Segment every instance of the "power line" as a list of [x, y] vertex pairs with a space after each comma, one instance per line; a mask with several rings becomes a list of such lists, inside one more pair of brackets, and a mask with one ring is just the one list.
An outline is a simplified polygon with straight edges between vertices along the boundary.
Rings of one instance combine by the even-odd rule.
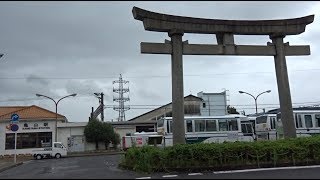
[[[44, 100], [44, 98], [25, 98], [23, 99], [14, 99], [0, 100], [0, 102], [6, 102], [23, 101], [35, 101]], [[143, 106], [154, 107], [158, 107], [165, 106], [162, 104], [134, 104], [129, 106]], [[298, 105], [300, 104], [304, 105], [305, 104], [315, 105], [320, 104], [320, 101], [314, 101], [312, 102], [307, 102], [291, 103], [294, 104]], [[256, 106], [253, 104], [230, 104], [230, 106]], [[94, 97], [92, 96], [94, 95], [80, 95], [75, 97], [74, 98]], [[273, 106], [277, 105], [279, 106], [281, 104], [264, 104], [262, 103], [258, 105], [261, 106]], [[206, 105], [209, 106], [213, 107], [216, 106], [226, 106], [224, 105]], [[115, 107], [112, 105], [104, 105], [106, 106], [110, 106]], [[56, 99], [54, 98], [59, 98], [59, 96], [55, 97], [52, 98]], [[192, 101], [187, 101], [190, 102]], [[193, 101], [196, 102], [198, 101]], [[213, 102], [215, 101], [210, 101]]]
[[[102, 77], [81, 77], [83, 78], [75, 77], [0, 77], [0, 81], [1, 79], [8, 80], [16, 80], [35, 79], [44, 80], [49, 79], [54, 80], [52, 79], [59, 80], [72, 80], [70, 79], [81, 80], [100, 79], [111, 79], [117, 78], [114, 76], [106, 76]], [[233, 73], [225, 73], [205, 74], [186, 74], [183, 76], [188, 76], [193, 77], [198, 76], [210, 76], [237, 75], [257, 74], [275, 74], [275, 72], [235, 72]], [[171, 78], [171, 75], [169, 74], [167, 75], [152, 75], [146, 76], [148, 75], [134, 76], [129, 76], [126, 78]], [[315, 71], [319, 71], [320, 69], [304, 69], [300, 70], [292, 70], [288, 72], [294, 71], [292, 72], [301, 71], [301, 72], [308, 71], [306, 72]]]

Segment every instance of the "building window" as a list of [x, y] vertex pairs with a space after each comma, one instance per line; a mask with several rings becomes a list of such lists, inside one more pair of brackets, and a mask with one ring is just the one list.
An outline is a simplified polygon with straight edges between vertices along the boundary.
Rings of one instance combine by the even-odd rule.
[[203, 108], [206, 108], [206, 103], [203, 103]]
[[[35, 148], [39, 148], [43, 147], [44, 144], [50, 144], [51, 146], [52, 140], [52, 132], [36, 132], [34, 133], [17, 133], [17, 149]], [[6, 135], [5, 149], [14, 149], [14, 143], [15, 145], [14, 138], [15, 134], [13, 133], [10, 133]]]

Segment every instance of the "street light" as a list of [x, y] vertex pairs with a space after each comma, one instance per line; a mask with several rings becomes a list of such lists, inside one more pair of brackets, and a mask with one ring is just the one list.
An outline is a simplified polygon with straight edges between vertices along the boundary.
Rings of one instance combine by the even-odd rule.
[[272, 90], [269, 90], [265, 91], [261, 93], [255, 97], [253, 95], [243, 91], [239, 91], [240, 94], [244, 93], [249, 95], [253, 97], [255, 101], [256, 113], [257, 115], [257, 98], [262, 94], [266, 93], [270, 93], [271, 91]]
[[57, 140], [57, 108], [58, 104], [61, 100], [65, 98], [73, 96], [71, 97], [73, 97], [77, 95], [75, 92], [74, 94], [68, 95], [61, 98], [57, 101], [56, 101], [52, 98], [44, 95], [38, 94], [36, 94], [36, 96], [41, 97], [45, 97], [52, 100], [53, 101], [54, 101], [56, 108], [56, 112], [55, 110], [56, 115], [55, 120], [56, 118], [55, 129], [55, 143]]

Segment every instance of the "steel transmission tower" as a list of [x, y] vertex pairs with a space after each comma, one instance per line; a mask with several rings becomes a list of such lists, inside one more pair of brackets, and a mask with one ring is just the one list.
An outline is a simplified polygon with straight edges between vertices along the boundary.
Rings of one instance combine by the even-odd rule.
[[125, 106], [124, 103], [125, 102], [130, 100], [130, 98], [128, 97], [124, 97], [124, 93], [125, 93], [129, 92], [129, 88], [124, 88], [123, 85], [128, 83], [130, 82], [122, 79], [122, 75], [120, 74], [119, 80], [113, 81], [113, 84], [118, 83], [119, 83], [119, 87], [117, 88], [113, 88], [113, 92], [117, 93], [119, 94], [118, 98], [113, 97], [113, 101], [119, 102], [119, 106], [114, 106], [113, 109], [120, 112], [119, 113], [118, 121], [125, 121], [125, 111], [129, 110], [130, 108], [129, 106]]

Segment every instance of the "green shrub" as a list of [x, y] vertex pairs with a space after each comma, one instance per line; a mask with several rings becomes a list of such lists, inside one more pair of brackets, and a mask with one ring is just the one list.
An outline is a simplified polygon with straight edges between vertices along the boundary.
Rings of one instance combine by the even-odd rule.
[[193, 169], [197, 168], [214, 169], [221, 169], [249, 167], [272, 167], [286, 164], [293, 165], [299, 164], [320, 163], [320, 136], [314, 136], [310, 137], [302, 137], [290, 139], [284, 139], [272, 141], [242, 142], [211, 143], [211, 144], [204, 143], [184, 144], [175, 145], [171, 147], [159, 148], [151, 146], [137, 147], [128, 149], [120, 164], [132, 170], [145, 172], [166, 171], [181, 169]]

